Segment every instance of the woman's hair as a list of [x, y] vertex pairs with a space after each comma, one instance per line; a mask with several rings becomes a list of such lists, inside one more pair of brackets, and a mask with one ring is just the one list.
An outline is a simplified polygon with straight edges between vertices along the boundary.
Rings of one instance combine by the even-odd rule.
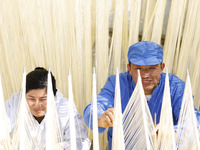
[[[26, 93], [30, 91], [30, 90], [37, 89], [46, 89], [47, 91], [47, 82], [48, 72], [45, 68], [41, 67], [36, 67], [33, 71], [29, 72], [26, 76]], [[52, 85], [54, 96], [56, 95], [56, 90], [57, 92], [56, 86], [56, 82], [55, 78], [51, 72], [52, 84]]]

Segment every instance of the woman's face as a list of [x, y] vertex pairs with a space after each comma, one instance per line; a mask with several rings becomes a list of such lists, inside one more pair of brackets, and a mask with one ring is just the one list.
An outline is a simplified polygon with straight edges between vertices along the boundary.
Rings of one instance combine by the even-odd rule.
[[26, 97], [27, 103], [31, 112], [36, 119], [39, 118], [44, 117], [45, 113], [46, 113], [47, 101], [47, 93], [46, 89], [35, 89], [31, 90], [26, 93]]

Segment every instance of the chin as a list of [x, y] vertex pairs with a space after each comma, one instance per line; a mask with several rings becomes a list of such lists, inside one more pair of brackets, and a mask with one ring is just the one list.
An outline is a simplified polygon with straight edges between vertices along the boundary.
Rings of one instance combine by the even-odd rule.
[[149, 95], [150, 95], [153, 93], [153, 88], [145, 88], [143, 87], [145, 93], [152, 93], [150, 94], [146, 94]]
[[43, 117], [44, 115], [44, 113], [40, 114], [32, 114], [36, 117], [39, 118], [39, 117]]
[[143, 87], [144, 91], [152, 91], [154, 89], [151, 87]]

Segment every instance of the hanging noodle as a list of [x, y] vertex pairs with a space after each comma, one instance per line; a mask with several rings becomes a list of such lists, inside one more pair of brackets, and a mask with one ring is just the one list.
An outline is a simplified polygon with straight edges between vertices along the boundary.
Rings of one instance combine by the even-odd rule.
[[177, 134], [178, 135], [177, 142], [177, 148], [180, 149], [200, 149], [199, 134], [198, 130], [197, 129], [197, 122], [194, 110], [193, 99], [191, 85], [190, 80], [189, 73], [187, 70], [187, 76], [184, 93], [181, 108], [180, 115], [178, 123]]
[[[169, 72], [172, 72], [173, 64], [174, 63], [176, 63], [176, 61], [174, 61], [174, 57], [176, 50], [176, 45], [179, 45], [179, 41], [180, 43], [179, 39], [177, 43], [177, 39], [183, 36], [181, 34], [181, 29], [183, 25], [184, 13], [186, 9], [186, 1], [188, 0], [182, 0], [178, 1], [172, 1], [171, 4], [170, 12], [168, 22], [167, 30], [165, 39], [164, 50], [164, 57], [163, 59], [166, 64], [167, 67], [168, 65]], [[176, 12], [176, 15], [173, 14]], [[179, 50], [178, 48], [177, 51]], [[177, 54], [178, 56], [178, 53]]]
[[[92, 94], [92, 59], [92, 44], [91, 33], [91, 6], [92, 4], [91, 0], [86, 0], [84, 1], [83, 1], [85, 6], [84, 15], [84, 37], [84, 47], [83, 60], [84, 64], [83, 77], [83, 81], [84, 89], [83, 87], [84, 100], [80, 100], [83, 102], [83, 106], [86, 106], [90, 101]], [[83, 112], [82, 110], [81, 113]]]
[[75, 150], [77, 149], [76, 144], [76, 134], [75, 123], [74, 116], [75, 116], [73, 108], [74, 107], [73, 105], [73, 101], [74, 97], [73, 99], [72, 83], [72, 79], [70, 71], [69, 70], [68, 79], [68, 84], [69, 94], [69, 98], [70, 108], [69, 106], [70, 110], [70, 138], [71, 150]]
[[59, 145], [60, 142], [61, 144], [63, 140], [62, 139], [60, 128], [58, 116], [56, 105], [56, 104], [53, 92], [52, 85], [52, 80], [50, 70], [50, 68], [48, 74], [48, 79], [47, 84], [48, 82], [47, 91], [47, 103], [46, 120], [46, 150], [53, 150], [57, 149], [60, 150], [62, 149], [62, 145]]
[[[199, 72], [200, 64], [200, 58], [199, 60], [200, 56], [200, 45], [198, 47], [198, 52], [196, 56], [196, 60], [195, 58], [196, 62], [195, 63], [193, 72], [192, 77], [192, 86], [193, 84], [192, 89], [194, 96], [195, 94], [194, 100], [195, 98], [194, 104], [195, 102], [195, 106], [199, 106], [200, 104], [200, 94], [198, 86], [200, 85], [200, 70]], [[198, 107], [197, 107], [198, 109], [200, 108]], [[200, 42], [198, 43], [200, 44]]]
[[169, 82], [169, 77], [167, 69], [166, 70], [165, 85], [163, 98], [162, 103], [161, 114], [160, 118], [159, 127], [158, 138], [156, 142], [156, 146], [154, 148], [155, 150], [159, 149], [160, 150], [166, 150], [171, 149], [169, 150], [174, 150], [176, 149], [175, 138], [175, 132], [173, 127], [173, 123], [171, 101], [170, 89]]
[[133, 0], [131, 1], [130, 14], [130, 18], [129, 33], [129, 46], [139, 41], [138, 37], [139, 35], [139, 31], [140, 19], [141, 7], [142, 1], [140, 0]]
[[113, 60], [114, 64], [113, 68], [117, 68], [117, 67], [119, 68], [119, 72], [120, 72], [121, 60], [121, 54], [122, 42], [122, 38], [123, 16], [124, 5], [123, 0], [117, 0], [116, 2], [114, 16], [113, 33], [112, 39], [113, 45]]
[[3, 150], [7, 150], [11, 149], [11, 140], [9, 132], [9, 126], [8, 119], [7, 117], [5, 108], [4, 103], [4, 99], [2, 87], [1, 78], [0, 76], [0, 149]]
[[99, 142], [98, 127], [97, 108], [97, 101], [96, 86], [96, 75], [94, 67], [93, 69], [93, 88], [92, 101], [92, 105], [93, 109], [92, 107], [93, 113], [93, 126], [92, 124], [93, 130], [93, 149], [98, 150], [99, 150]]
[[[94, 11], [95, 12], [96, 26], [95, 31], [96, 29], [95, 50], [95, 57], [94, 55], [95, 60], [93, 64], [93, 66], [96, 66], [97, 86], [97, 92], [99, 92], [102, 87], [105, 83], [107, 76], [106, 72], [109, 70], [108, 52], [109, 44], [109, 1], [107, 0], [97, 0], [99, 1], [96, 1], [95, 9], [96, 7], [96, 12]], [[99, 140], [100, 145], [100, 149], [105, 149], [107, 144], [105, 144], [106, 142], [107, 137], [106, 133], [104, 134], [100, 134], [99, 136], [100, 142]]]
[[152, 13], [154, 9], [156, 1], [154, 0], [146, 0], [146, 9], [141, 11], [145, 11], [145, 17], [144, 22], [142, 39], [146, 39], [144, 40], [149, 41], [151, 40], [151, 36], [152, 24], [150, 22]]
[[123, 127], [122, 119], [123, 119], [122, 113], [121, 102], [120, 84], [119, 78], [118, 67], [116, 70], [116, 77], [115, 88], [114, 109], [114, 118], [115, 118], [113, 123], [113, 127], [112, 144], [112, 149], [115, 150], [125, 150], [124, 138]]
[[[108, 43], [109, 37], [108, 39], [109, 33], [109, 23], [108, 25], [109, 18], [109, 14], [108, 1], [106, 0], [102, 0], [100, 1], [96, 1], [96, 59], [95, 63], [97, 75], [97, 90], [99, 91], [102, 86], [104, 85], [107, 77], [104, 71], [106, 71], [108, 68]], [[102, 17], [103, 16], [105, 17]]]
[[166, 5], [166, 0], [157, 0], [156, 4], [157, 10], [155, 13], [154, 21], [152, 31], [152, 36], [151, 41], [152, 41], [159, 44], [161, 43], [160, 40], [161, 40], [162, 30], [164, 18], [164, 16]]
[[39, 150], [43, 150], [43, 148], [40, 142], [38, 141], [37, 136], [37, 132], [35, 119], [34, 119], [32, 114], [29, 109], [28, 105], [26, 101], [25, 95], [26, 89], [26, 72], [24, 68], [22, 87], [22, 91], [20, 96], [19, 109], [19, 110], [15, 127], [13, 132], [12, 141], [12, 149], [16, 149], [25, 150], [29, 149], [30, 150], [35, 150], [35, 149]]
[[[198, 12], [200, 4], [200, 2], [198, 1], [189, 1], [188, 7], [186, 20], [185, 25], [185, 27], [182, 40], [182, 44], [181, 46], [179, 59], [178, 61], [177, 74], [181, 79], [185, 80], [186, 76], [186, 74], [185, 72], [188, 67], [189, 71], [191, 69], [193, 69], [194, 64], [194, 60], [192, 59], [196, 54], [196, 52], [199, 40], [199, 23], [196, 21], [200, 20], [197, 18], [199, 13]], [[196, 38], [198, 39], [195, 39]]]
[[129, 9], [128, 0], [124, 0], [123, 3], [124, 3], [123, 6], [124, 4], [123, 13], [123, 22], [122, 26], [123, 24], [122, 31], [122, 53], [123, 53], [122, 57], [123, 59], [121, 60], [124, 60], [124, 63], [123, 62], [120, 64], [124, 64], [123, 67], [120, 66], [121, 70], [122, 71], [126, 71], [126, 65], [128, 62], [127, 56], [128, 48], [129, 47], [128, 44], [129, 40], [128, 35], [128, 24], [129, 18], [128, 20], [129, 13]]
[[155, 134], [155, 130], [152, 118], [147, 104], [142, 85], [142, 83], [139, 71], [138, 72], [138, 78], [136, 86], [130, 99], [128, 105], [127, 105], [125, 110], [123, 113], [123, 122], [125, 149], [142, 149], [153, 150], [153, 135]]

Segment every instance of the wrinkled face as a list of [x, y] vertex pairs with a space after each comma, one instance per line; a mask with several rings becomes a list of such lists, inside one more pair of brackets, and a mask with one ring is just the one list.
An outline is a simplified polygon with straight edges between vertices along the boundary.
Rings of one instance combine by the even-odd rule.
[[28, 91], [26, 94], [26, 99], [31, 112], [33, 115], [34, 116], [37, 118], [43, 117], [46, 112], [47, 102], [47, 93], [46, 89], [35, 89]]
[[165, 65], [164, 63], [156, 65], [148, 66], [141, 66], [135, 65], [131, 63], [130, 65], [128, 64], [127, 63], [127, 67], [131, 75], [134, 82], [137, 83], [138, 75], [137, 70], [139, 69], [141, 76], [143, 87], [145, 95], [150, 95], [154, 92], [153, 91], [155, 88], [159, 83], [160, 79], [160, 75], [161, 75]]

